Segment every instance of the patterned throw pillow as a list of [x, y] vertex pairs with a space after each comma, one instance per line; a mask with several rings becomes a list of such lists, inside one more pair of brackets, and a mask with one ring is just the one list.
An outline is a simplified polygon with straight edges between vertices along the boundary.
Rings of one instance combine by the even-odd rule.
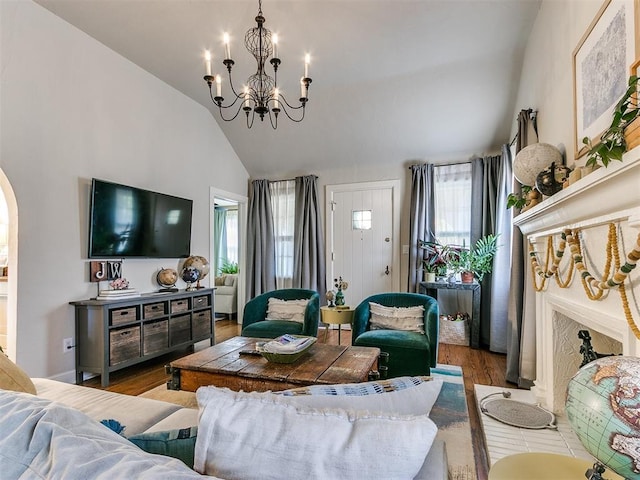
[[360, 383], [327, 385], [315, 385], [286, 390], [274, 393], [286, 396], [315, 395], [335, 395], [360, 396], [392, 392], [407, 389], [421, 384], [427, 382], [433, 381], [433, 377], [427, 376], [417, 376], [413, 377], [405, 376], [388, 379]]
[[127, 438], [128, 440], [146, 452], [176, 458], [182, 461], [191, 468], [193, 468], [194, 462], [194, 454], [197, 435], [197, 426], [187, 428], [138, 434]]
[[309, 299], [289, 300], [284, 300], [271, 297], [268, 300], [268, 306], [266, 318], [268, 320], [283, 320], [292, 321], [300, 323], [304, 323], [304, 315]]
[[429, 415], [440, 393], [443, 382], [441, 378], [434, 378], [425, 376], [413, 377], [406, 376], [383, 380], [359, 383], [331, 385], [316, 385], [277, 392], [273, 394], [288, 399], [293, 405], [317, 408], [332, 408], [350, 410], [360, 410], [390, 414], [411, 415]]
[[371, 316], [370, 319], [370, 326], [371, 330], [384, 329], [408, 331], [418, 332], [424, 335], [424, 308], [422, 305], [411, 307], [390, 307], [381, 305], [374, 302], [369, 302]]

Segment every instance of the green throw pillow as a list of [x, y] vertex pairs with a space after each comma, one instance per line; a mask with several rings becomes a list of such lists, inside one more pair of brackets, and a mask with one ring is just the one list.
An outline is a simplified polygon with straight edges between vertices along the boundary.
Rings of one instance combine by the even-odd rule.
[[143, 450], [149, 453], [162, 455], [176, 458], [182, 461], [191, 468], [193, 468], [194, 462], [194, 452], [197, 434], [197, 426], [193, 427], [167, 431], [144, 433], [139, 434], [129, 437], [127, 439]]

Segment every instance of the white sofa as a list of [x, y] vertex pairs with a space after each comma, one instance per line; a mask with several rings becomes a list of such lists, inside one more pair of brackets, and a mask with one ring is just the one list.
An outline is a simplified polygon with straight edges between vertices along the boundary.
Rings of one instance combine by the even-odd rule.
[[[45, 379], [32, 379], [37, 391], [37, 398], [25, 393], [16, 394], [18, 402], [28, 403], [27, 397], [46, 404], [68, 406], [70, 411], [79, 411], [96, 421], [115, 419], [126, 427], [125, 436], [178, 429], [198, 425], [200, 411], [165, 402], [131, 396]], [[113, 465], [106, 460], [99, 463], [94, 457], [92, 465], [82, 465], [85, 478], [88, 473], [99, 472], [95, 478], [125, 478], [146, 478], [142, 473], [130, 476], [131, 472], [144, 472], [151, 479], [154, 472], [157, 478], [188, 478], [201, 476], [195, 472], [184, 468], [184, 464], [177, 460], [146, 453], [131, 444], [128, 448], [136, 452], [132, 457], [126, 446], [126, 441], [95, 422], [95, 428], [107, 437], [105, 446], [101, 446], [103, 440], [97, 440], [83, 432], [69, 439], [70, 432], [75, 430], [65, 422], [78, 421], [67, 413], [57, 416], [54, 427], [64, 431], [64, 444], [67, 450], [77, 442], [78, 455], [88, 456], [112, 455], [105, 450], [113, 450], [118, 466]], [[436, 437], [422, 468], [415, 478], [432, 480], [447, 479], [447, 462], [444, 442]], [[30, 449], [37, 445], [37, 439], [29, 437], [28, 441], [5, 438], [0, 435], [0, 472], [13, 466], [6, 456], [20, 454], [21, 441]], [[34, 460], [42, 462], [48, 468], [53, 468], [47, 478], [54, 478], [74, 464], [65, 458], [58, 467], [57, 463], [63, 454], [50, 447], [49, 458], [43, 459], [41, 444]], [[11, 419], [17, 415], [7, 414], [7, 401], [2, 394], [14, 394], [0, 389], [0, 432], [11, 430], [13, 435], [17, 435], [22, 425], [11, 424]], [[25, 475], [19, 478], [42, 478], [35, 475]], [[38, 428], [28, 427], [30, 436], [32, 431], [38, 432]], [[79, 440], [88, 436], [93, 443]], [[32, 468], [41, 472], [42, 465]], [[146, 462], [145, 467], [139, 466], [139, 462]], [[282, 478], [286, 478], [286, 471], [282, 471]], [[11, 408], [15, 408], [15, 397]], [[36, 411], [40, 411], [41, 407], [37, 405]], [[35, 416], [30, 413], [28, 419]], [[108, 442], [116, 442], [114, 446]], [[57, 438], [52, 433], [51, 438]], [[124, 448], [126, 454], [120, 451]]]
[[224, 314], [231, 316], [237, 312], [237, 283], [238, 279], [237, 274], [225, 274], [215, 278], [215, 312]]

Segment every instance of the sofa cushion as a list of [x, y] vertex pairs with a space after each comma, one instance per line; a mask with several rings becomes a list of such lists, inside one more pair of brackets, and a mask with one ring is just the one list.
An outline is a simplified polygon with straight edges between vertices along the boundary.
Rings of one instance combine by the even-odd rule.
[[309, 299], [288, 300], [284, 300], [273, 297], [268, 299], [268, 304], [266, 318], [268, 320], [287, 320], [302, 323], [304, 322], [304, 316], [307, 305], [309, 303]]
[[272, 320], [270, 321], [262, 321], [250, 324], [242, 329], [242, 336], [248, 337], [267, 338], [274, 338], [286, 334], [303, 334], [303, 324], [301, 323], [283, 320]]
[[182, 408], [181, 406], [165, 402], [144, 398], [120, 394], [46, 379], [37, 378], [33, 380], [36, 387], [38, 396], [59, 402], [82, 411], [94, 420], [113, 419], [121, 423], [125, 428], [124, 432], [125, 436], [134, 435], [145, 431], [163, 419]]
[[[144, 433], [151, 433], [179, 429], [187, 427], [197, 426], [198, 422], [198, 416], [199, 412], [197, 408], [181, 408], [155, 424], [146, 429]], [[191, 392], [180, 392], [186, 394]], [[195, 395], [194, 397], [194, 404], [195, 402]]]
[[400, 415], [336, 409], [318, 409], [293, 405], [284, 397], [272, 394], [235, 392], [215, 387], [202, 387], [196, 391], [201, 414], [196, 443], [194, 467], [196, 471], [232, 479], [281, 479], [285, 471], [287, 478], [325, 479], [329, 478], [352, 479], [387, 479], [414, 478], [422, 468], [437, 431], [435, 424], [425, 415]]
[[373, 302], [369, 302], [370, 310], [370, 330], [383, 329], [387, 329], [418, 332], [424, 334], [424, 306], [420, 305], [411, 307], [394, 307], [386, 306]]
[[78, 410], [28, 394], [0, 390], [0, 468], [3, 478], [39, 479], [52, 478], [105, 479], [134, 478], [139, 480], [164, 478], [177, 479], [202, 478], [179, 460], [159, 455], [151, 455], [141, 450], [119, 435], [91, 419]]
[[36, 394], [36, 388], [27, 374], [19, 367], [14, 363], [2, 352], [0, 352], [0, 389]]

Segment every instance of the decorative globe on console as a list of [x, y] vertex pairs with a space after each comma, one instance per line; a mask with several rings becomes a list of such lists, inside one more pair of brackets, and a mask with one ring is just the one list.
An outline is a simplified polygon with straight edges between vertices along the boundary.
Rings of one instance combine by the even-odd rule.
[[190, 256], [183, 262], [183, 269], [192, 269], [198, 272], [198, 278], [193, 281], [197, 282], [195, 289], [204, 288], [200, 286], [200, 280], [203, 280], [208, 274], [210, 270], [210, 265], [206, 258], [201, 256]]
[[192, 267], [184, 267], [181, 273], [181, 279], [187, 284], [186, 291], [192, 291], [197, 289], [193, 284], [199, 280], [200, 275], [199, 271]]
[[626, 479], [638, 479], [640, 474], [640, 358], [624, 356], [608, 356], [589, 363], [581, 368], [568, 383], [565, 407], [568, 419], [573, 429], [588, 452], [602, 464]]
[[156, 276], [156, 280], [158, 284], [161, 288], [160, 289], [161, 292], [174, 292], [179, 290], [175, 286], [178, 279], [178, 273], [175, 269], [169, 268], [163, 268], [158, 271]]

